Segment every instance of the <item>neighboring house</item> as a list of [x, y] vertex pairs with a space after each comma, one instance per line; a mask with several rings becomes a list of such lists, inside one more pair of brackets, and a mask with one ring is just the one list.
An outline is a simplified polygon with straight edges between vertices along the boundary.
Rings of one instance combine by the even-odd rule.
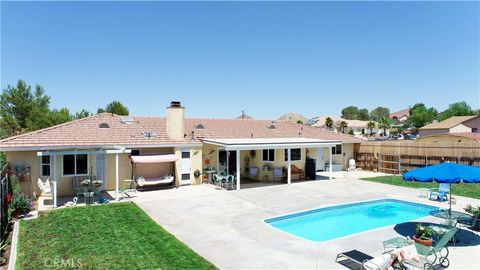
[[293, 123], [299, 123], [299, 121], [303, 124], [307, 122], [307, 118], [302, 115], [298, 113], [291, 112], [281, 116], [278, 120]]
[[419, 139], [415, 140], [420, 143], [468, 143], [477, 144], [480, 148], [480, 133], [464, 132], [466, 133], [451, 133], [437, 134], [429, 135], [421, 137]]
[[[334, 116], [320, 116], [321, 117], [316, 117], [308, 121], [313, 123], [310, 125], [324, 130], [330, 130], [336, 132], [342, 132], [340, 125], [341, 122], [344, 121], [347, 123], [347, 127], [344, 133], [348, 133], [349, 129], [353, 129], [354, 133], [356, 136], [370, 133], [370, 130], [368, 128], [368, 121], [356, 120], [349, 120]], [[330, 117], [333, 121], [333, 129], [328, 128], [325, 124], [327, 117]], [[378, 135], [383, 131], [378, 129], [378, 123], [376, 123], [377, 128], [373, 129], [373, 133]], [[388, 136], [388, 129], [387, 134]]]
[[389, 118], [397, 122], [402, 123], [409, 119], [410, 114], [409, 113], [410, 109], [405, 109], [400, 111], [399, 111], [389, 114]]
[[451, 117], [440, 122], [435, 122], [422, 127], [419, 130], [419, 136], [425, 136], [437, 134], [452, 133], [469, 133], [471, 132], [476, 133], [480, 133], [480, 118], [479, 114], [474, 116], [457, 116]]
[[[268, 164], [272, 167], [283, 167], [290, 168], [291, 163], [301, 169], [305, 168], [307, 156], [316, 159], [316, 170], [325, 170], [327, 164], [331, 158], [333, 164], [339, 164], [343, 169], [347, 168], [349, 159], [354, 157], [354, 145], [361, 142], [352, 136], [325, 131], [316, 128], [280, 121], [256, 120], [184, 118], [184, 109], [179, 102], [172, 102], [171, 106], [167, 108], [165, 117], [120, 116], [108, 113], [103, 113], [36, 131], [0, 140], [0, 151], [5, 151], [10, 167], [17, 175], [22, 168], [28, 168], [30, 180], [35, 184], [38, 178], [48, 178], [56, 184], [59, 195], [70, 195], [74, 192], [73, 183], [79, 177], [88, 177], [89, 173], [104, 181], [101, 189], [119, 191], [127, 179], [134, 177], [130, 157], [135, 155], [148, 156], [144, 161], [153, 163], [136, 166], [136, 174], [147, 178], [174, 175], [177, 186], [188, 184], [201, 184], [204, 180], [205, 168], [215, 167], [216, 172], [226, 170], [231, 174], [240, 175], [237, 179], [237, 189], [240, 189], [241, 179], [248, 177], [250, 167], [259, 167]], [[28, 190], [28, 182], [21, 182], [22, 190]], [[164, 160], [171, 163], [154, 163]], [[287, 174], [288, 183], [292, 174]]]

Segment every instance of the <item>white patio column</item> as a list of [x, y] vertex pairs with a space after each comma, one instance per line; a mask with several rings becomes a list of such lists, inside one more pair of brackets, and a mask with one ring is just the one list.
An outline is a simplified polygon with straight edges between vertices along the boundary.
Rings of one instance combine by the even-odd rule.
[[329, 148], [329, 180], [333, 179], [332, 178], [332, 166], [333, 168], [332, 159], [332, 151], [333, 147], [331, 145]]
[[49, 157], [52, 158], [53, 158], [53, 175], [52, 173], [53, 179], [53, 207], [56, 208], [57, 208], [57, 176], [56, 178], [57, 173], [56, 164], [56, 160], [57, 156], [54, 154], [53, 154]]
[[288, 171], [287, 180], [287, 184], [291, 184], [291, 149], [289, 148], [287, 149], [288, 163]]
[[236, 150], [236, 182], [236, 190], [240, 190], [240, 158], [240, 150]]
[[119, 198], [119, 155], [117, 152], [115, 155], [115, 198], [118, 202]]
[[229, 151], [228, 150], [224, 151], [226, 152], [227, 168], [227, 176], [229, 173]]

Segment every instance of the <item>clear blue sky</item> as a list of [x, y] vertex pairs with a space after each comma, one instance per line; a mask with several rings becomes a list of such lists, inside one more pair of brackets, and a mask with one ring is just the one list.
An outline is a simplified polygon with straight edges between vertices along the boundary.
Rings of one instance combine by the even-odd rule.
[[113, 100], [118, 100], [126, 104], [133, 115], [164, 115], [164, 109], [171, 100], [181, 100], [190, 116], [231, 118], [239, 115], [242, 110], [256, 118], [275, 118], [291, 110], [308, 116], [338, 114], [343, 107], [353, 105], [370, 109], [382, 105], [396, 111], [418, 102], [443, 110], [452, 102], [465, 100], [475, 108], [480, 107], [480, 4], [476, 2], [300, 2], [100, 2], [1, 2], [1, 89], [21, 78], [31, 84], [40, 83], [52, 97], [51, 107], [68, 107], [72, 112], [84, 108], [93, 111]]

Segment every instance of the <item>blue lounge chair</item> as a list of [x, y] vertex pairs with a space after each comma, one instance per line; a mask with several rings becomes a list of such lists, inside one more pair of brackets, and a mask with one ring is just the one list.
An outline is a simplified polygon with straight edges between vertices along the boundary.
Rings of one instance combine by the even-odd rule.
[[429, 199], [432, 200], [432, 198], [437, 199], [437, 197], [439, 201], [442, 202], [448, 199], [447, 195], [450, 196], [450, 184], [441, 183], [438, 188], [433, 188], [429, 190]]

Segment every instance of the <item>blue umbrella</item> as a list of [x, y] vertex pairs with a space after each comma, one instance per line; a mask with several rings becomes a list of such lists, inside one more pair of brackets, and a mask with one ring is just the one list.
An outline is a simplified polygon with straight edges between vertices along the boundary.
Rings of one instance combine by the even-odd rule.
[[438, 183], [446, 183], [450, 184], [450, 205], [449, 212], [451, 212], [451, 184], [460, 183], [460, 182], [469, 183], [480, 183], [480, 167], [477, 167], [447, 162], [429, 166], [422, 168], [412, 170], [404, 173], [402, 178], [407, 181], [428, 182], [436, 181]]

